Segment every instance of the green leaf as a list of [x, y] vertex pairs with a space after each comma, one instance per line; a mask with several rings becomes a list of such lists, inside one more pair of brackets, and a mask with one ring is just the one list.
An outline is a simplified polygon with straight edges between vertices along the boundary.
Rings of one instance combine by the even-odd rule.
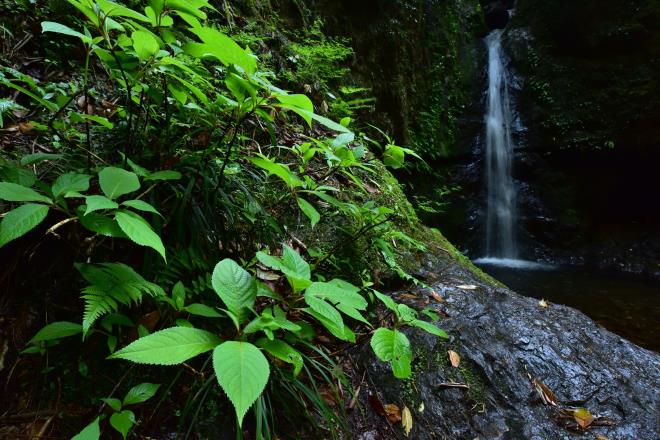
[[154, 181], [163, 180], [177, 180], [181, 179], [181, 173], [176, 171], [166, 170], [158, 171], [148, 174], [143, 180], [156, 180]]
[[313, 103], [308, 96], [301, 94], [295, 94], [291, 95], [285, 94], [276, 94], [275, 96], [280, 103], [279, 107], [291, 110], [300, 115], [307, 123], [311, 128], [312, 122], [312, 118], [311, 114], [314, 112]]
[[59, 321], [47, 325], [40, 329], [37, 333], [29, 342], [32, 343], [57, 339], [72, 336], [82, 332], [82, 325], [76, 323], [63, 321]]
[[38, 163], [49, 160], [59, 160], [64, 156], [60, 154], [44, 153], [32, 153], [34, 154], [29, 154], [21, 157], [20, 164], [26, 166]]
[[387, 308], [396, 313], [396, 316], [399, 317], [399, 313], [396, 302], [390, 297], [381, 293], [377, 291], [373, 290], [373, 292], [375, 295]]
[[42, 33], [51, 32], [80, 38], [83, 42], [88, 44], [93, 40], [89, 37], [64, 25], [54, 22], [45, 21], [41, 23]]
[[193, 56], [201, 58], [207, 55], [213, 56], [225, 65], [233, 64], [239, 66], [248, 73], [254, 73], [256, 69], [256, 58], [240, 47], [235, 41], [218, 30], [207, 27], [200, 27], [192, 30], [205, 44], [195, 43], [189, 43], [184, 46], [184, 51]]
[[58, 177], [52, 187], [52, 192], [54, 197], [57, 197], [71, 191], [78, 192], [87, 191], [89, 188], [89, 181], [92, 177], [86, 174], [72, 173], [66, 173]]
[[97, 440], [100, 438], [100, 434], [99, 417], [98, 417], [77, 434], [70, 440]]
[[448, 340], [448, 336], [445, 331], [444, 331], [433, 324], [428, 322], [417, 319], [415, 319], [411, 321], [410, 320], [409, 325], [419, 328], [429, 333]]
[[259, 155], [258, 157], [253, 157], [249, 158], [250, 162], [267, 171], [269, 175], [275, 175], [283, 181], [292, 189], [303, 185], [303, 181], [299, 179], [299, 177], [285, 165], [275, 162], [263, 155]]
[[98, 195], [93, 195], [85, 197], [86, 208], [84, 214], [85, 216], [92, 212], [100, 210], [111, 209], [116, 209], [120, 206], [117, 203], [111, 200], [104, 196]]
[[238, 420], [239, 426], [242, 426], [243, 419], [248, 410], [264, 390], [269, 378], [270, 371], [268, 361], [258, 348], [248, 342], [227, 341], [215, 348], [213, 354], [213, 365], [218, 382], [234, 406]]
[[152, 205], [144, 201], [135, 199], [136, 200], [129, 200], [122, 202], [122, 206], [123, 205], [130, 207], [137, 210], [154, 213], [158, 215], [161, 215]]
[[297, 377], [301, 371], [303, 366], [303, 359], [301, 354], [287, 343], [279, 339], [271, 340], [264, 338], [260, 338], [255, 344], [260, 347], [273, 356], [285, 362], [292, 364], [294, 368], [293, 376]]
[[132, 411], [128, 410], [124, 410], [122, 411], [113, 413], [110, 418], [110, 425], [121, 434], [125, 440], [127, 435], [136, 422], [135, 415]]
[[0, 247], [17, 238], [21, 237], [41, 223], [47, 216], [49, 208], [47, 206], [38, 204], [25, 204], [17, 208], [8, 212], [2, 219], [0, 223]]
[[351, 342], [355, 343], [356, 340], [355, 335], [348, 326], [345, 325], [341, 326], [327, 318], [326, 316], [311, 309], [304, 309], [306, 313], [310, 315], [320, 322], [332, 335], [342, 340]]
[[149, 247], [157, 251], [163, 258], [166, 262], [166, 255], [164, 246], [160, 237], [151, 227], [145, 219], [134, 213], [126, 211], [116, 211], [115, 218], [121, 229], [128, 237], [131, 240], [139, 245]]
[[6, 182], [0, 182], [0, 199], [8, 201], [21, 202], [42, 202], [50, 204], [53, 203], [51, 199], [43, 195], [38, 193], [32, 189], [18, 184]]
[[101, 400], [113, 410], [116, 411], [121, 411], [122, 401], [116, 398], [102, 398]]
[[115, 199], [123, 195], [136, 191], [140, 188], [140, 183], [138, 177], [135, 173], [114, 167], [105, 167], [99, 174], [99, 181], [101, 189], [106, 196], [111, 199]]
[[219, 318], [223, 316], [218, 312], [214, 309], [206, 305], [198, 303], [192, 303], [182, 309], [193, 315], [201, 316], [211, 318]]
[[216, 265], [213, 271], [211, 280], [213, 288], [230, 311], [239, 317], [241, 323], [247, 315], [247, 309], [252, 308], [256, 299], [257, 287], [255, 279], [244, 269], [231, 259], [224, 259]]
[[385, 150], [383, 157], [383, 162], [385, 165], [394, 169], [397, 169], [402, 167], [405, 161], [405, 154], [404, 150], [400, 147], [392, 145], [388, 145]]
[[80, 222], [84, 227], [91, 231], [105, 236], [119, 238], [128, 238], [126, 234], [121, 229], [115, 219], [103, 216], [92, 212], [86, 215], [82, 207], [79, 207], [76, 212]]
[[137, 385], [130, 389], [124, 398], [123, 403], [124, 406], [142, 403], [148, 400], [155, 395], [161, 384], [146, 383], [142, 383]]
[[151, 334], [137, 340], [108, 357], [114, 359], [123, 359], [142, 364], [167, 365], [177, 365], [202, 353], [210, 351], [222, 342], [215, 334], [199, 329], [183, 327], [172, 327]]
[[[317, 309], [307, 300], [308, 296], [320, 299], [328, 302], [345, 314], [370, 326], [370, 324], [357, 310], [366, 310], [368, 303], [359, 292], [359, 288], [349, 283], [339, 279], [335, 279], [328, 283], [324, 282], [313, 282], [307, 289], [305, 294], [306, 302], [314, 309], [318, 312], [323, 313]], [[329, 320], [332, 317], [328, 316]]]
[[321, 217], [319, 212], [309, 202], [302, 198], [298, 197], [296, 199], [298, 204], [300, 208], [306, 216], [310, 219], [312, 228], [318, 223]]
[[174, 286], [172, 292], [172, 297], [176, 310], [182, 310], [185, 304], [186, 296], [185, 287], [181, 281], [178, 281]]
[[288, 246], [284, 246], [284, 249], [282, 258], [273, 257], [263, 252], [257, 252], [256, 256], [261, 263], [270, 268], [283, 272], [287, 278], [294, 291], [299, 292], [308, 287], [311, 283], [311, 273], [309, 264], [294, 250]]
[[158, 53], [160, 49], [160, 45], [154, 36], [148, 32], [139, 30], [132, 33], [131, 37], [133, 41], [133, 47], [139, 59], [143, 61], [152, 57]]
[[410, 376], [410, 364], [412, 357], [412, 353], [409, 340], [404, 334], [396, 330], [392, 330], [385, 328], [379, 328], [374, 333], [371, 339], [371, 345], [374, 352], [381, 360], [391, 362], [395, 377], [400, 378], [405, 378]]
[[308, 111], [303, 109], [298, 109], [297, 113], [301, 115], [307, 116], [318, 122], [322, 125], [330, 129], [337, 131], [346, 133], [350, 133], [352, 131], [347, 128], [325, 117], [319, 115], [313, 112]]

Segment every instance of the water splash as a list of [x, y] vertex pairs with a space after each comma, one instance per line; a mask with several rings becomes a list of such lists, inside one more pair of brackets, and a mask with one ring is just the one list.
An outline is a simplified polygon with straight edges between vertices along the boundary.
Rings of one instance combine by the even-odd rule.
[[515, 230], [516, 226], [516, 189], [512, 176], [512, 160], [514, 148], [511, 135], [511, 125], [513, 117], [510, 104], [507, 74], [501, 42], [502, 30], [498, 29], [491, 32], [485, 39], [488, 49], [488, 88], [485, 120], [486, 130], [486, 172], [488, 199], [487, 204], [486, 241], [486, 256], [516, 260], [518, 256]]

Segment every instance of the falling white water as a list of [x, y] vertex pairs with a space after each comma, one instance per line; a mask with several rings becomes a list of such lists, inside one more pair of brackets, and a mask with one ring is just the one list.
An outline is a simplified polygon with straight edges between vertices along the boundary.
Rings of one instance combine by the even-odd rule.
[[512, 114], [510, 105], [507, 75], [501, 43], [502, 30], [491, 31], [485, 40], [488, 47], [488, 82], [487, 105], [485, 118], [486, 132], [486, 172], [488, 197], [487, 206], [486, 241], [486, 257], [514, 260], [518, 257], [515, 232], [516, 226], [516, 190], [512, 175], [512, 167], [513, 145], [511, 135]]

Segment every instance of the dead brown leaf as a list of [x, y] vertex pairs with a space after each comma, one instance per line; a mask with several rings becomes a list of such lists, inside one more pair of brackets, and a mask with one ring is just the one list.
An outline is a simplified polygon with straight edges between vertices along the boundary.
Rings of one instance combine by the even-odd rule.
[[389, 421], [389, 422], [393, 424], [398, 422], [401, 421], [401, 411], [399, 407], [395, 404], [385, 404], [384, 407], [385, 412], [386, 416]]
[[404, 293], [400, 295], [400, 297], [408, 299], [415, 299], [418, 297], [414, 294], [410, 293]]
[[431, 296], [438, 302], [443, 302], [444, 300], [445, 299], [434, 290], [431, 290]]
[[539, 380], [535, 379], [530, 379], [537, 393], [545, 405], [558, 406], [557, 398], [556, 397], [550, 388], [549, 388]]
[[540, 307], [544, 308], [548, 308], [549, 306], [549, 302], [544, 299], [541, 299], [538, 303]]
[[448, 353], [451, 364], [454, 368], [458, 368], [459, 367], [461, 358], [460, 357], [455, 351], [449, 349]]
[[405, 405], [401, 415], [401, 421], [406, 437], [408, 437], [411, 430], [412, 430], [413, 426], [413, 420], [412, 415], [408, 407], [406, 406]]
[[594, 421], [594, 417], [587, 408], [579, 408], [572, 411], [575, 420], [581, 428], [585, 429], [589, 427], [592, 423]]

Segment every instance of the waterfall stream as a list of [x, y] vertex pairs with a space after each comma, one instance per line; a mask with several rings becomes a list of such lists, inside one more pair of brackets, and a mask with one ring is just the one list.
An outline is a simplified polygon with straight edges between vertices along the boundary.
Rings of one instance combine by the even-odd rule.
[[516, 260], [518, 256], [516, 237], [516, 188], [512, 176], [512, 161], [514, 150], [511, 134], [512, 113], [509, 96], [509, 90], [503, 52], [501, 44], [502, 30], [498, 29], [491, 32], [485, 39], [488, 49], [488, 88], [485, 120], [486, 132], [486, 175], [487, 187], [486, 258], [496, 259]]

